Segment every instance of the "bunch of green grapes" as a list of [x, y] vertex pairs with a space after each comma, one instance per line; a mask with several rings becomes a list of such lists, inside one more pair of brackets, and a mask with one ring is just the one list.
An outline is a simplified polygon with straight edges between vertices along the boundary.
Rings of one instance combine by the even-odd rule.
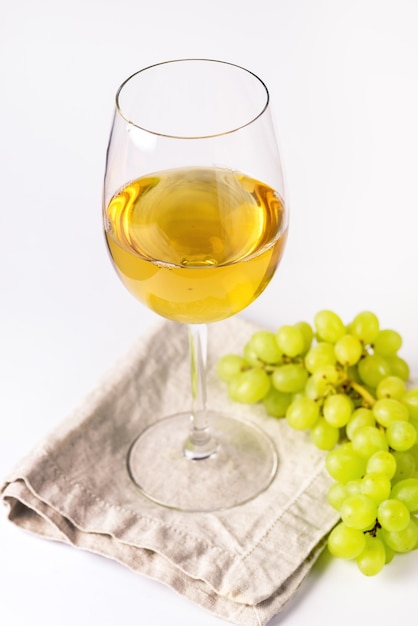
[[356, 561], [361, 572], [368, 576], [376, 575], [396, 554], [408, 552], [418, 547], [418, 388], [408, 389], [409, 366], [398, 353], [403, 340], [397, 330], [381, 329], [378, 317], [370, 311], [362, 311], [347, 326], [334, 311], [322, 310], [315, 315], [313, 326], [306, 322], [282, 326], [274, 333], [265, 329], [255, 332], [244, 347], [242, 355], [226, 354], [217, 363], [217, 375], [227, 383], [230, 399], [243, 403], [263, 403], [268, 415], [278, 418], [283, 417], [294, 430], [307, 431], [313, 444], [326, 452], [325, 467], [334, 482], [328, 492], [328, 504], [339, 512], [341, 519], [329, 535], [328, 547], [333, 556]]

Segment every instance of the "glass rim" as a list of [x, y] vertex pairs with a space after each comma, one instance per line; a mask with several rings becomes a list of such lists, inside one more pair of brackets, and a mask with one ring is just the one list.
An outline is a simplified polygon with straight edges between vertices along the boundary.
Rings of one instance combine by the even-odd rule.
[[[190, 57], [190, 58], [185, 57], [183, 58], [171, 59], [155, 63], [142, 68], [133, 73], [122, 82], [116, 92], [115, 99], [115, 108], [120, 117], [130, 125], [152, 135], [170, 139], [182, 139], [186, 140], [207, 139], [225, 136], [237, 132], [246, 127], [250, 126], [264, 114], [269, 107], [270, 99], [270, 95], [269, 90], [265, 82], [254, 72], [238, 64], [232, 62], [211, 58]], [[248, 121], [228, 130], [215, 133], [199, 135], [178, 135], [155, 131], [145, 127], [133, 121], [124, 113], [120, 104], [120, 95], [127, 84], [138, 75], [147, 71], [161, 66], [185, 62], [195, 62], [216, 63], [232, 67], [241, 70], [256, 79], [260, 85], [264, 88], [266, 98], [264, 104], [256, 115], [252, 116]]]

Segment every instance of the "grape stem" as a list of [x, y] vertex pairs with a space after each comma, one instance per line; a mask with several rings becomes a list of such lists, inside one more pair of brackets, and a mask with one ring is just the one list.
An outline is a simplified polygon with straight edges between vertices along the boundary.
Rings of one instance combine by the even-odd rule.
[[352, 388], [366, 401], [369, 406], [373, 406], [374, 405], [376, 401], [374, 397], [361, 385], [357, 383], [354, 381], [350, 380], [349, 383]]
[[381, 526], [377, 519], [373, 527], [365, 532], [365, 534], [368, 534], [373, 537], [376, 537], [378, 529], [382, 528], [381, 527]]

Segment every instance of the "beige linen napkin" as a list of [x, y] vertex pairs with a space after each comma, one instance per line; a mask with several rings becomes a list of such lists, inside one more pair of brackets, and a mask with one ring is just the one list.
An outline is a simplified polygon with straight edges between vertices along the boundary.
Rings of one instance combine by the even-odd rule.
[[330, 483], [324, 468], [324, 454], [315, 449], [305, 435], [291, 430], [284, 421], [266, 417], [261, 406], [241, 406], [230, 402], [223, 384], [217, 379], [213, 369], [218, 357], [229, 352], [239, 352], [255, 328], [246, 321], [236, 317], [211, 326], [209, 332], [209, 374], [208, 387], [210, 408], [221, 408], [256, 422], [270, 434], [278, 448], [279, 466], [277, 476], [268, 490], [249, 503], [226, 511], [214, 513], [182, 513], [155, 505], [140, 495], [127, 474], [125, 458], [130, 443], [142, 428], [162, 416], [189, 408], [189, 372], [187, 334], [184, 326], [163, 322], [137, 343], [129, 354], [113, 368], [106, 379], [82, 404], [79, 410], [20, 462], [1, 488], [2, 498], [8, 504], [10, 521], [46, 538], [63, 541], [117, 560], [139, 573], [160, 581], [221, 618], [244, 626], [263, 625], [284, 606], [299, 587], [324, 545], [324, 537], [338, 519], [326, 502], [325, 494]]

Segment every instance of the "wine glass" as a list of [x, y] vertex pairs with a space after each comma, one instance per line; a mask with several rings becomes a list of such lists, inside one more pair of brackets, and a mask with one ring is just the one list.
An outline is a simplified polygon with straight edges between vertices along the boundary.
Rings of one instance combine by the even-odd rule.
[[128, 452], [127, 465], [130, 476], [143, 495], [161, 505], [183, 511], [212, 511], [225, 509], [249, 501], [269, 486], [277, 471], [278, 460], [274, 444], [258, 426], [241, 419], [207, 410], [205, 382], [207, 324], [233, 316], [255, 300], [271, 280], [284, 249], [288, 221], [281, 164], [270, 111], [268, 88], [255, 74], [233, 63], [208, 59], [179, 59], [152, 65], [135, 73], [122, 83], [116, 95], [114, 116], [107, 153], [103, 200], [103, 224], [109, 252], [119, 278], [134, 296], [158, 315], [188, 325], [191, 368], [191, 400], [184, 412], [159, 419], [139, 433]]

